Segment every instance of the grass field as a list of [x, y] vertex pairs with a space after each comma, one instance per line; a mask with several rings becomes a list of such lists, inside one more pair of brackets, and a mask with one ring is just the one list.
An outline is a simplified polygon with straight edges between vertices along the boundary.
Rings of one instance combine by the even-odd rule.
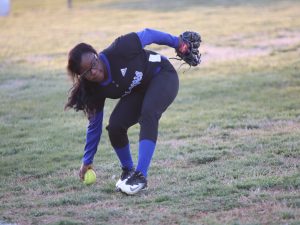
[[[140, 0], [122, 1], [113, 0], [93, 1], [73, 0], [73, 9], [68, 9], [65, 1], [53, 0], [37, 1], [12, 0], [12, 11], [9, 16], [0, 18], [0, 210], [0, 223], [29, 224], [234, 224], [281, 224], [300, 225], [300, 38], [299, 1], [259, 0], [233, 0], [194, 1]], [[117, 159], [110, 145], [106, 131], [103, 133], [94, 164], [97, 175], [97, 184], [85, 187], [77, 176], [83, 151], [87, 121], [82, 113], [63, 110], [71, 83], [67, 78], [65, 70], [68, 50], [81, 41], [90, 43], [100, 51], [119, 35], [150, 27], [177, 35], [186, 30], [194, 30], [201, 33], [203, 41], [201, 48], [203, 63], [197, 68], [180, 67], [177, 61], [172, 60], [180, 75], [180, 91], [174, 103], [161, 119], [158, 143], [148, 178], [149, 189], [144, 193], [130, 197], [114, 192], [114, 186], [120, 172]], [[134, 159], [137, 158], [138, 125], [129, 130]], [[154, 45], [148, 48], [174, 58], [174, 50]], [[104, 126], [108, 123], [109, 114], [117, 101], [109, 100], [105, 107]]]

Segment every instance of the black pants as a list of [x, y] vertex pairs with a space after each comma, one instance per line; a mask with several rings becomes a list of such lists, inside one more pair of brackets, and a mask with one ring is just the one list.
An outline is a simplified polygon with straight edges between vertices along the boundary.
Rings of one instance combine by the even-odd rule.
[[140, 135], [139, 139], [142, 140], [147, 139], [156, 142], [158, 133], [158, 128], [159, 120], [162, 114], [174, 100], [178, 92], [179, 84], [178, 76], [176, 71], [169, 61], [163, 60], [162, 67], [159, 73], [154, 75], [147, 87], [145, 91], [135, 91], [120, 99], [113, 111], [110, 117], [109, 124], [107, 128], [112, 146], [115, 148], [121, 148], [125, 146], [129, 143], [127, 133], [128, 128], [138, 123], [140, 124]]

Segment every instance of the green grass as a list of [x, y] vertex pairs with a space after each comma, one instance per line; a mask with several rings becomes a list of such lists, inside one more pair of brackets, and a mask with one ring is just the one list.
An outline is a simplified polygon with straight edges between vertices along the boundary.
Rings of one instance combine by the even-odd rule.
[[[247, 1], [243, 0], [185, 1], [119, 1], [115, 0], [95, 1], [74, 1], [73, 10], [68, 10], [65, 2], [54, 0], [40, 1], [36, 0], [26, 1], [12, 1], [12, 12], [9, 17], [0, 18], [0, 190], [0, 221], [21, 224], [245, 224], [299, 224], [300, 218], [300, 64], [299, 56], [300, 24], [298, 17], [300, 5], [298, 1]], [[175, 101], [161, 119], [157, 148], [149, 172], [149, 189], [136, 196], [126, 196], [114, 192], [114, 185], [120, 173], [117, 159], [110, 145], [107, 134], [104, 130], [94, 164], [97, 175], [97, 184], [85, 187], [77, 178], [84, 146], [86, 121], [82, 113], [63, 110], [71, 83], [67, 79], [65, 69], [68, 50], [81, 41], [92, 44], [99, 50], [106, 46], [117, 36], [128, 32], [141, 30], [145, 27], [150, 27], [176, 34], [186, 30], [195, 30], [201, 32], [203, 39], [203, 64], [198, 68], [189, 69], [184, 66], [178, 70], [180, 75], [180, 91]], [[238, 51], [257, 51], [257, 55], [242, 57], [236, 56], [227, 60], [204, 60], [222, 48], [228, 48]], [[134, 159], [137, 159], [138, 125], [129, 130]], [[104, 127], [108, 122], [109, 115], [117, 101], [109, 100], [105, 107]], [[159, 51], [166, 51], [168, 57], [173, 57], [175, 53], [155, 44], [149, 48]], [[178, 69], [177, 61], [172, 61]]]

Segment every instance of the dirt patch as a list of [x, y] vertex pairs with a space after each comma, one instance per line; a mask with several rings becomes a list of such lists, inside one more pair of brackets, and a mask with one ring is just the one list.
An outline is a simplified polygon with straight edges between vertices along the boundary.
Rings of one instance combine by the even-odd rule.
[[84, 33], [81, 35], [81, 39], [88, 39], [86, 38], [92, 39], [103, 40], [107, 38], [109, 36], [104, 32], [98, 31], [94, 31], [92, 32], [88, 32]]
[[256, 35], [255, 37], [237, 37], [232, 39], [232, 41], [235, 41], [242, 45], [251, 46], [255, 46], [259, 48], [264, 49], [276, 48], [276, 49], [293, 45], [300, 44], [300, 31], [279, 31], [276, 37], [271, 37], [267, 34]]
[[33, 64], [38, 63], [45, 62], [49, 62], [53, 60], [53, 57], [45, 55], [32, 55], [34, 56], [29, 56], [25, 59], [27, 63], [35, 63]]
[[233, 60], [257, 56], [264, 56], [270, 54], [271, 51], [267, 49], [256, 48], [248, 49], [239, 48], [233, 47], [219, 47], [210, 45], [206, 45], [202, 47], [203, 54], [203, 58], [202, 62], [205, 64], [216, 61], [219, 62]]
[[[212, 63], [228, 61], [231, 61], [239, 59], [260, 56], [264, 56], [268, 55], [273, 51], [270, 49], [264, 49], [256, 47], [257, 48], [241, 48], [225, 46], [225, 47], [206, 44], [203, 44], [200, 50], [202, 56], [201, 57], [201, 66], [206, 66]], [[174, 57], [174, 52], [173, 50], [168, 48], [169, 49], [163, 49], [157, 52], [165, 56], [170, 56], [170, 58]], [[180, 65], [185, 62], [172, 59], [171, 60], [172, 64], [176, 66], [180, 66]]]

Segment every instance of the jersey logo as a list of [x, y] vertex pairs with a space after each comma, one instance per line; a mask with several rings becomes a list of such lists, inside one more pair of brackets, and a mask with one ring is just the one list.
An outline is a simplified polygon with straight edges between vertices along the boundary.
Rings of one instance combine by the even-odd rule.
[[127, 69], [128, 68], [123, 68], [120, 70], [123, 77], [125, 77]]
[[121, 96], [123, 97], [131, 93], [132, 89], [138, 85], [141, 84], [142, 79], [143, 77], [143, 73], [138, 71], [137, 72], [136, 70], [135, 75], [132, 81], [132, 82], [127, 91], [125, 91], [125, 93]]

